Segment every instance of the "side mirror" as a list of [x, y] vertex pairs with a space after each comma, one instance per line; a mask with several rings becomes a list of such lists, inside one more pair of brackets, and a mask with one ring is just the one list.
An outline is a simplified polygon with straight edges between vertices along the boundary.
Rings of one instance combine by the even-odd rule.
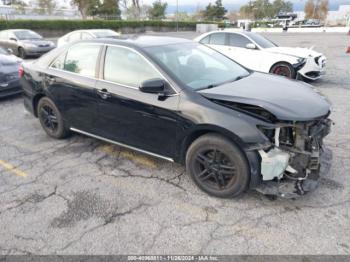
[[5, 51], [7, 51], [7, 53], [12, 55], [13, 54], [13, 50], [9, 48]]
[[139, 88], [140, 91], [146, 93], [160, 94], [164, 94], [165, 88], [165, 81], [162, 79], [158, 79], [152, 79], [142, 82]]
[[15, 38], [10, 38], [9, 40], [16, 42], [17, 42], [17, 39]]
[[246, 49], [252, 49], [252, 50], [256, 49], [256, 45], [252, 43], [248, 43], [246, 46]]

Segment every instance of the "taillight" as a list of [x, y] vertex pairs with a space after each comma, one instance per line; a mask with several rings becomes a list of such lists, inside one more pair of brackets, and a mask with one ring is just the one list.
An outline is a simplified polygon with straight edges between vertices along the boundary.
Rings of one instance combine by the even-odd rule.
[[20, 78], [24, 76], [24, 70], [22, 66], [20, 66], [18, 71], [19, 75]]

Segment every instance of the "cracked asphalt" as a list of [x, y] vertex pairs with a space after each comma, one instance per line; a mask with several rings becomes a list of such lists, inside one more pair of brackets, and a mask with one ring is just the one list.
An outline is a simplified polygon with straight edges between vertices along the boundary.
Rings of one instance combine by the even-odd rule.
[[[25, 111], [21, 97], [14, 97], [0, 100], [0, 254], [204, 254], [350, 254], [350, 248], [350, 120], [350, 54], [344, 54], [350, 43], [350, 36], [342, 34], [268, 34], [279, 45], [312, 47], [328, 55], [327, 76], [313, 84], [333, 103], [332, 119], [337, 123], [325, 143], [333, 152], [333, 163], [329, 173], [322, 180], [318, 190], [297, 200], [280, 199], [272, 201], [256, 192], [249, 192], [238, 198], [224, 200], [211, 197], [197, 189], [186, 174], [183, 166], [163, 161], [80, 135], [74, 135], [66, 140], [53, 140], [44, 133], [37, 119]], [[194, 33], [179, 33], [178, 36], [193, 38]]]

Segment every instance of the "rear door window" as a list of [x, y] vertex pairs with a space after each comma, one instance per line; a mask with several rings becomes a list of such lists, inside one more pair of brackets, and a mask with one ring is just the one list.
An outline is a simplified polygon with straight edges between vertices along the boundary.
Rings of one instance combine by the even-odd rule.
[[210, 42], [210, 36], [207, 36], [203, 38], [200, 42], [200, 43], [205, 44], [209, 44]]
[[101, 47], [100, 45], [77, 44], [70, 48], [67, 53], [65, 59], [63, 70], [78, 74], [83, 76], [90, 77], [96, 77], [96, 67]]
[[214, 33], [210, 35], [210, 39], [209, 41], [211, 45], [225, 45], [226, 39], [226, 33]]

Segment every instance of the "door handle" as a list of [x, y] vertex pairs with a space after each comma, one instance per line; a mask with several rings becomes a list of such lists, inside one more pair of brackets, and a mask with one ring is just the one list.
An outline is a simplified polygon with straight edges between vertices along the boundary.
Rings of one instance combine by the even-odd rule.
[[112, 96], [111, 95], [107, 90], [108, 89], [100, 89], [102, 90], [97, 90], [98, 95], [103, 99], [106, 99]]

